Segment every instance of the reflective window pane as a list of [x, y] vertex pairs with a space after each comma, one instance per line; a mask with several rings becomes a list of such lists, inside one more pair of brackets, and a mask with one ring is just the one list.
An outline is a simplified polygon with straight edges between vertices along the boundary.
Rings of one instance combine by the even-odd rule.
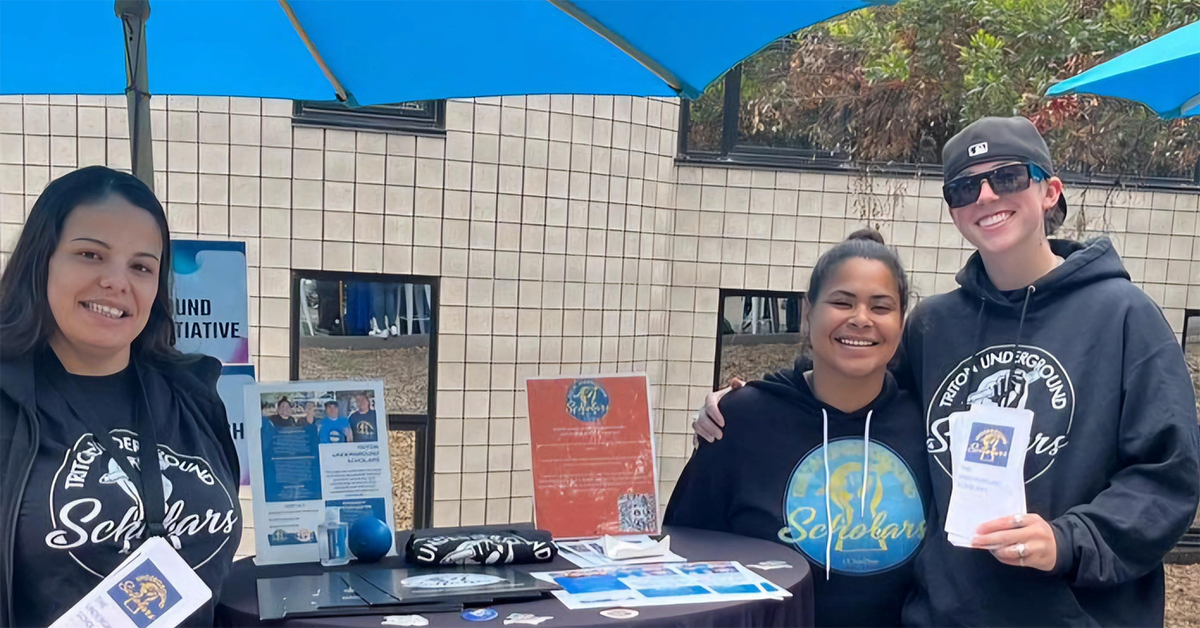
[[720, 324], [720, 350], [717, 385], [724, 387], [733, 376], [743, 380], [760, 379], [765, 374], [791, 368], [802, 349], [801, 293], [779, 292], [741, 292], [723, 291]]
[[387, 435], [391, 462], [397, 528], [406, 529], [426, 522], [418, 522], [417, 500], [422, 499], [417, 488], [425, 483], [427, 470], [418, 468], [424, 435], [428, 434], [431, 372], [432, 368], [431, 339], [434, 327], [433, 312], [437, 312], [432, 285], [399, 278], [380, 281], [380, 276], [372, 275], [359, 280], [353, 275], [317, 274], [311, 277], [301, 276], [299, 280], [299, 313], [295, 325], [298, 335], [297, 375], [300, 380], [380, 380], [384, 382], [385, 409], [393, 424], [402, 423], [405, 429], [389, 429]]

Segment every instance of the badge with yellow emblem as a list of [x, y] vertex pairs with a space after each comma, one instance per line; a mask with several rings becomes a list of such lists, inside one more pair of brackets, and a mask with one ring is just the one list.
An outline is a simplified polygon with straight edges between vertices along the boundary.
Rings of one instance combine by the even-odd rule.
[[144, 543], [123, 563], [61, 617], [52, 624], [51, 628], [80, 628], [94, 626], [103, 626], [147, 628], [172, 628], [180, 624], [212, 597], [211, 591], [180, 555], [162, 538], [154, 537]]

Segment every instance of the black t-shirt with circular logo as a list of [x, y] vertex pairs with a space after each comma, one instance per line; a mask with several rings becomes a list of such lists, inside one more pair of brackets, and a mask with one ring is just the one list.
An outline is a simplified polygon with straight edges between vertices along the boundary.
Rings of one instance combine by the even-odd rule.
[[[74, 605], [145, 540], [141, 513], [141, 477], [130, 477], [110, 455], [116, 446], [137, 475], [139, 467], [135, 409], [141, 398], [133, 366], [110, 376], [90, 377], [68, 374], [51, 352], [38, 365], [38, 408], [41, 430], [33, 468], [25, 489], [17, 524], [14, 569], [14, 606], [19, 626], [47, 626]], [[241, 526], [235, 479], [209, 426], [183, 419], [173, 398], [166, 407], [152, 407], [165, 502], [164, 524], [179, 553], [216, 594], [228, 569], [240, 538]], [[212, 625], [213, 600], [188, 619], [188, 625]], [[95, 433], [105, 428], [111, 436]]]

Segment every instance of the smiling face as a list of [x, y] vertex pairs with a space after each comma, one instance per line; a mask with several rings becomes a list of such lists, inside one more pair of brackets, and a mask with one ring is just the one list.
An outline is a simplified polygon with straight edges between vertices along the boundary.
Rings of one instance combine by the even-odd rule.
[[[977, 200], [972, 204], [950, 210], [952, 219], [962, 235], [984, 255], [995, 255], [1021, 249], [1020, 244], [1045, 239], [1045, 212], [1056, 205], [1063, 186], [1055, 176], [1044, 182], [1031, 181], [1027, 189], [1009, 194], [998, 195], [988, 182], [984, 181]], [[990, 171], [1002, 166], [1020, 162], [1009, 161], [983, 162], [965, 170], [960, 176], [967, 176]]]
[[355, 399], [357, 408], [360, 413], [367, 413], [370, 409], [370, 403], [368, 397], [364, 394], [356, 394]]
[[902, 319], [897, 281], [888, 266], [879, 261], [855, 257], [847, 259], [830, 275], [809, 309], [808, 319], [815, 368], [830, 368], [848, 378], [866, 377], [884, 370], [897, 349], [902, 329]]
[[48, 267], [47, 298], [56, 328], [49, 342], [61, 356], [64, 351], [76, 356], [110, 358], [115, 354], [128, 355], [132, 343], [146, 326], [159, 286], [160, 261], [164, 243], [158, 226], [151, 214], [117, 195], [112, 195], [102, 201], [76, 207], [65, 219], [57, 247], [50, 258]]

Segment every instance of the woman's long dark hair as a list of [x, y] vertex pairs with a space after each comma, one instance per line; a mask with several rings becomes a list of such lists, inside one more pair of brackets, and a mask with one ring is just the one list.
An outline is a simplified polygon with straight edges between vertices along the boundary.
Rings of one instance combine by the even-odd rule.
[[175, 339], [171, 295], [171, 253], [169, 228], [163, 207], [152, 191], [135, 176], [100, 166], [90, 166], [69, 173], [51, 182], [35, 202], [0, 280], [0, 360], [11, 361], [25, 357], [45, 347], [57, 328], [47, 297], [49, 260], [57, 247], [66, 218], [77, 206], [100, 202], [112, 195], [117, 195], [148, 212], [158, 225], [163, 243], [157, 293], [152, 305], [146, 326], [132, 343], [131, 356], [162, 362], [176, 362], [185, 356], [174, 348]]

